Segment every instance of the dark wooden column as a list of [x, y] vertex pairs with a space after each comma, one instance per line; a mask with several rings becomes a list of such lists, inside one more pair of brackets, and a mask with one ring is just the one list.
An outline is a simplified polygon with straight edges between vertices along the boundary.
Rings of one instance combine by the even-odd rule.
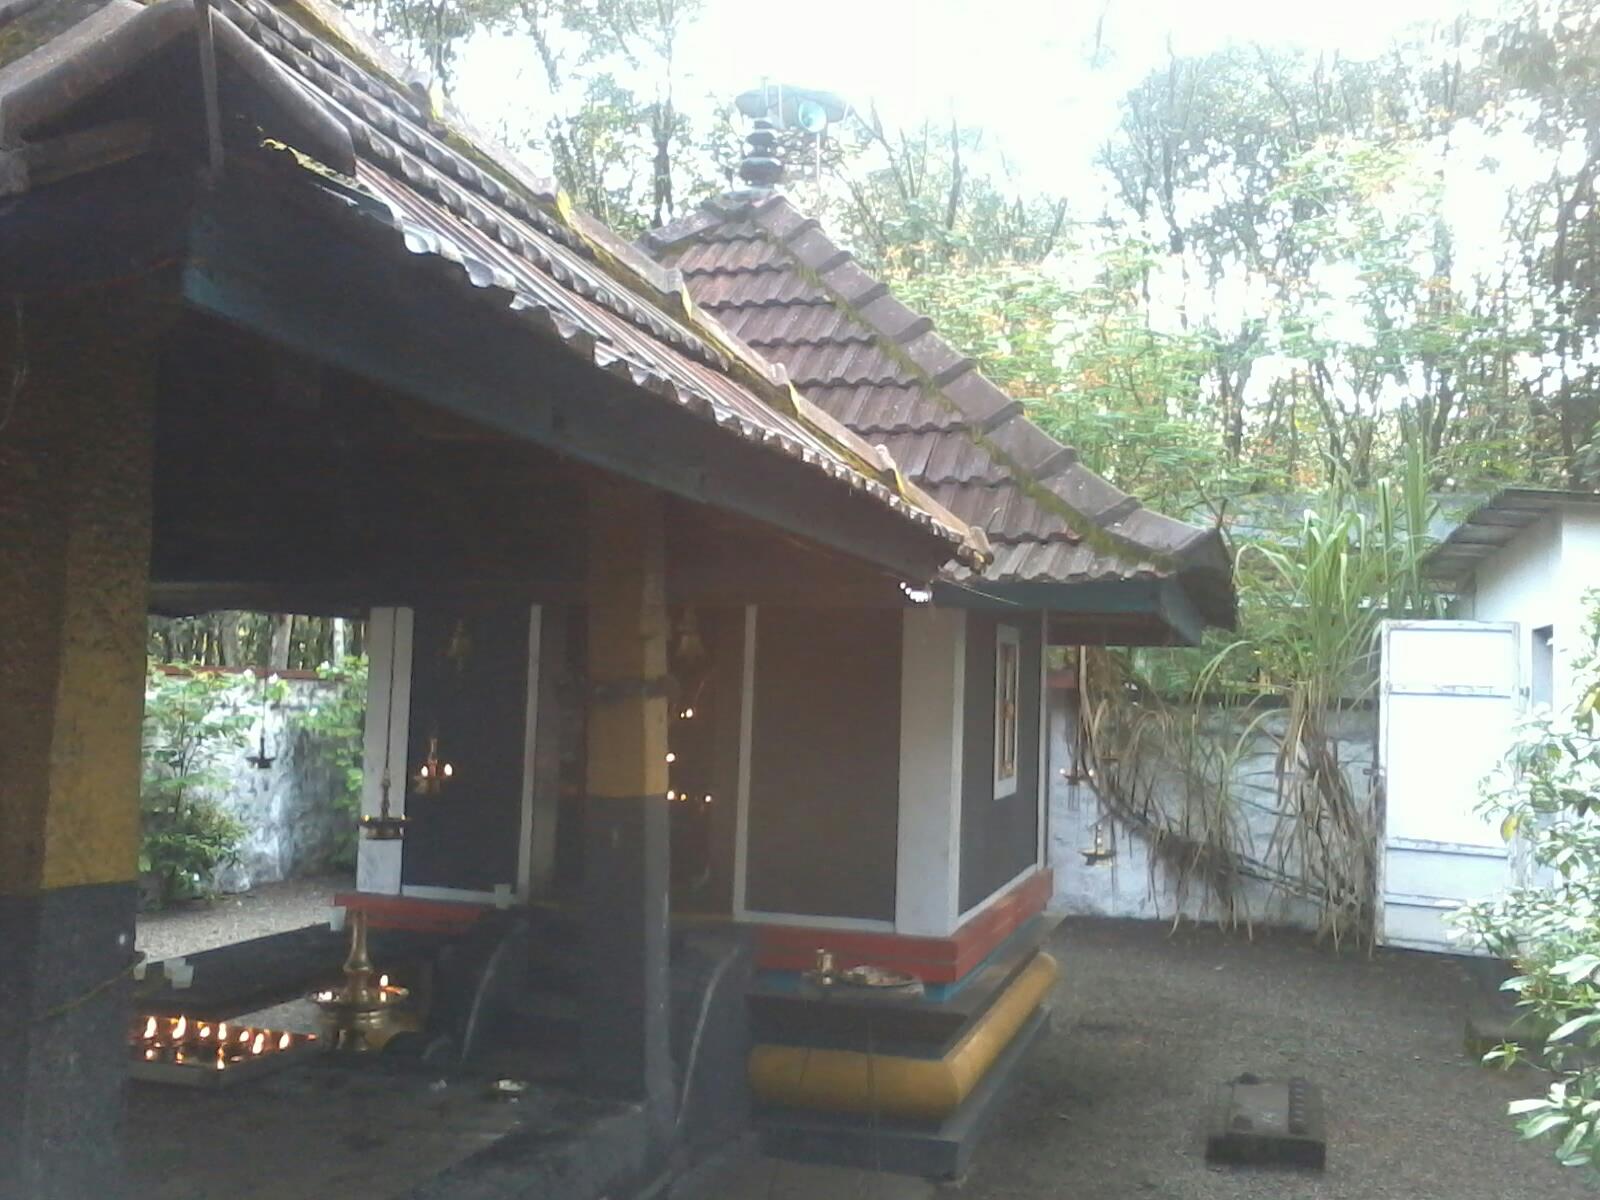
[[0, 308], [0, 570], [0, 898], [0, 1182], [0, 1196], [46, 1200], [121, 1195], [120, 1144], [128, 999], [126, 971], [134, 949], [146, 596], [150, 539], [152, 427], [155, 361], [149, 308], [97, 297], [66, 304], [38, 302]]
[[667, 617], [664, 586], [664, 537], [659, 493], [638, 485], [606, 480], [591, 488], [588, 521], [588, 657], [591, 694], [587, 730], [587, 782], [582, 927], [588, 952], [583, 1047], [588, 1084], [599, 1094], [646, 1102], [663, 1119], [672, 1109], [669, 1035], [668, 926], [669, 845], [667, 811]]

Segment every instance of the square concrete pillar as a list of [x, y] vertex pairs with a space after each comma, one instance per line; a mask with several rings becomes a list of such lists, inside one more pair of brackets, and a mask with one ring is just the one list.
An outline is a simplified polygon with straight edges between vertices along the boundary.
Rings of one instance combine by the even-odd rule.
[[895, 932], [906, 935], [944, 937], [953, 934], [959, 924], [963, 763], [963, 734], [965, 726], [967, 613], [961, 609], [921, 606], [905, 610], [902, 624], [900, 766]]
[[0, 1197], [58, 1198], [116, 1197], [121, 1191], [120, 1144], [129, 969], [134, 951], [140, 764], [151, 510], [151, 472], [155, 353], [150, 309], [92, 295], [64, 303], [28, 302], [0, 307], [0, 659], [0, 945], [6, 957], [0, 976]]
[[587, 953], [583, 1047], [587, 1082], [599, 1094], [647, 1103], [660, 1120], [669, 1117], [672, 1106], [668, 956], [669, 886], [669, 833], [667, 807], [667, 614], [664, 588], [664, 534], [659, 493], [638, 485], [606, 479], [591, 487], [588, 520], [588, 665], [590, 689], [587, 729], [587, 807], [584, 818], [583, 931]]

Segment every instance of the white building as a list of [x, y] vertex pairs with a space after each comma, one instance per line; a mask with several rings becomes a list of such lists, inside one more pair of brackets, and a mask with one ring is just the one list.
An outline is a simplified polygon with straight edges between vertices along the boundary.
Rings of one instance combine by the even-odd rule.
[[1600, 587], [1600, 494], [1509, 487], [1471, 513], [1428, 557], [1425, 568], [1430, 577], [1459, 594], [1457, 617], [1491, 623], [1514, 622], [1518, 628], [1519, 693], [1528, 706], [1564, 706], [1572, 701], [1573, 659], [1586, 651], [1586, 593]]

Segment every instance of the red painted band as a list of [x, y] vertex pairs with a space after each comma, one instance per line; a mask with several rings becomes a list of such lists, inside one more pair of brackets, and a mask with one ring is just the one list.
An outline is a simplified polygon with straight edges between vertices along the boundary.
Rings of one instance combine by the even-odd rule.
[[357, 892], [335, 893], [333, 904], [351, 911], [361, 911], [367, 913], [369, 929], [403, 929], [421, 932], [458, 933], [470, 928], [491, 906], [476, 903]]
[[907, 972], [929, 983], [955, 983], [975, 968], [1005, 939], [1043, 910], [1053, 891], [1053, 872], [1046, 867], [1035, 872], [994, 904], [969, 919], [950, 937], [938, 938], [775, 925], [760, 925], [757, 943], [757, 965], [763, 969], [800, 971], [813, 967], [818, 948], [830, 951], [839, 967], [870, 964]]

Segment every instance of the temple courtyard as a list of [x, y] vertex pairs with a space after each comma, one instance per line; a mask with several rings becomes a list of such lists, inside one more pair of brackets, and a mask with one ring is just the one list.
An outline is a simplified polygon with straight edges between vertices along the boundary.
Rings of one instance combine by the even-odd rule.
[[[1011, 1101], [989, 1132], [965, 1180], [944, 1186], [902, 1177], [776, 1162], [751, 1152], [731, 1157], [676, 1193], [683, 1200], [917, 1200], [949, 1194], [977, 1200], [1057, 1200], [1069, 1196], [1169, 1200], [1256, 1197], [1356, 1200], [1553, 1200], [1594, 1194], [1578, 1173], [1557, 1167], [1546, 1145], [1522, 1143], [1505, 1114], [1506, 1102], [1540, 1087], [1532, 1073], [1503, 1073], [1478, 1066], [1462, 1050], [1464, 1015], [1483, 993], [1452, 958], [1407, 952], [1331, 953], [1300, 934], [1257, 931], [1254, 939], [1189, 925], [1170, 934], [1167, 924], [1070, 918], [1057, 929], [1050, 948], [1064, 969], [1054, 997], [1055, 1019]], [[1265, 1076], [1302, 1074], [1324, 1088], [1328, 1125], [1328, 1167], [1324, 1174], [1207, 1167], [1203, 1157], [1202, 1116], [1211, 1085], [1249, 1071]]]

